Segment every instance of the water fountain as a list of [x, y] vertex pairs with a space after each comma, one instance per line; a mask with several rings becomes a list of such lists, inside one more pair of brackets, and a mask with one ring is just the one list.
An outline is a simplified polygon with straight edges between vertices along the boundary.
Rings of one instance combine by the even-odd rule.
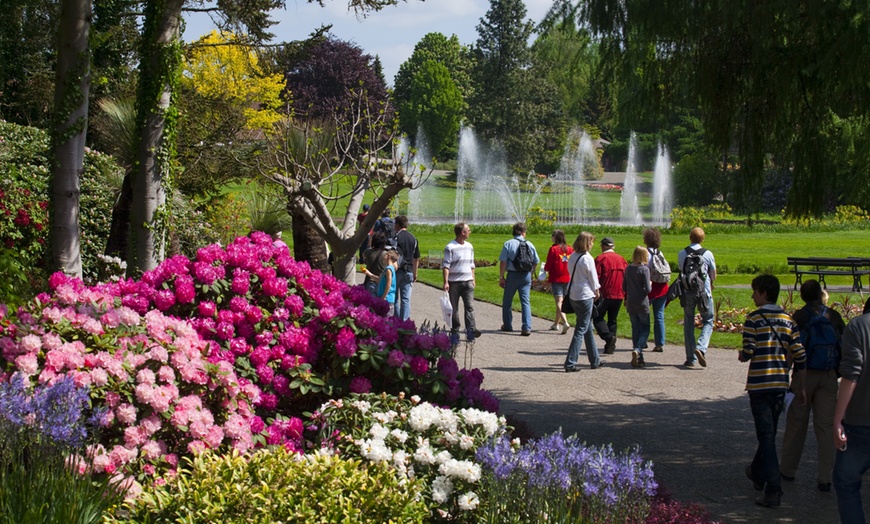
[[632, 131], [630, 137], [627, 168], [623, 185], [623, 189], [620, 204], [620, 212], [619, 223], [627, 225], [637, 225], [642, 223], [642, 218], [639, 209], [637, 198], [638, 170], [639, 158], [636, 134]]
[[652, 198], [652, 222], [657, 225], [667, 225], [673, 206], [673, 192], [671, 176], [672, 170], [669, 155], [667, 149], [663, 144], [659, 143], [658, 148], [658, 154], [654, 170]]
[[413, 185], [416, 189], [409, 191], [408, 195], [409, 201], [407, 213], [409, 219], [415, 222], [420, 222], [426, 219], [422, 204], [423, 200], [424, 186], [422, 185], [423, 179], [433, 166], [432, 156], [429, 147], [422, 125], [418, 125], [417, 133], [413, 151], [408, 136], [403, 136], [400, 140], [397, 152], [402, 163], [406, 166]]

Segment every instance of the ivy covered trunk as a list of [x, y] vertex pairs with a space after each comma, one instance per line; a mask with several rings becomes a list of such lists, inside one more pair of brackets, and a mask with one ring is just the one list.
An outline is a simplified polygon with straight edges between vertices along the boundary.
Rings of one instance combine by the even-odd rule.
[[62, 4], [58, 40], [58, 61], [56, 71], [55, 98], [55, 111], [52, 136], [53, 154], [51, 184], [51, 196], [50, 267], [76, 277], [82, 277], [79, 222], [80, 175], [83, 170], [88, 110], [89, 76], [89, 36], [92, 8], [90, 0], [64, 0]]
[[137, 100], [137, 130], [139, 137], [134, 173], [131, 230], [131, 250], [128, 266], [128, 274], [133, 276], [154, 268], [163, 257], [167, 217], [166, 190], [169, 183], [175, 149], [177, 110], [173, 101], [176, 96], [181, 70], [182, 57], [179, 33], [183, 0], [146, 1]]

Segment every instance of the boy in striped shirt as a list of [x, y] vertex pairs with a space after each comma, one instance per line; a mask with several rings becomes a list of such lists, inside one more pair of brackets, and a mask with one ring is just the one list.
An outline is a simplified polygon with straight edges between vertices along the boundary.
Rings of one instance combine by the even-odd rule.
[[796, 323], [777, 303], [780, 286], [778, 279], [772, 275], [759, 275], [752, 280], [752, 299], [758, 308], [747, 316], [743, 329], [743, 347], [738, 356], [740, 362], [750, 362], [746, 385], [758, 441], [758, 447], [752, 463], [746, 468], [746, 473], [757, 491], [764, 490], [764, 495], [756, 499], [756, 504], [767, 507], [779, 507], [782, 493], [778, 459], [776, 449], [776, 436], [778, 420], [784, 406], [785, 393], [789, 386], [787, 355], [791, 356], [795, 370], [792, 387], [800, 406], [806, 401], [802, 384], [806, 358]]

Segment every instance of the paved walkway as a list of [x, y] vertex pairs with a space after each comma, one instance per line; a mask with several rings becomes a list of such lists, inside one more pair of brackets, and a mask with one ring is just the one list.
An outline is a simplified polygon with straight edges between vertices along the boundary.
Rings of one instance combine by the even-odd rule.
[[[803, 460], [795, 483], [784, 482], [783, 507], [771, 509], [754, 506], [755, 492], [743, 471], [756, 450], [756, 436], [744, 387], [747, 364], [738, 362], [735, 350], [712, 349], [707, 353], [708, 368], [682, 369], [685, 357], [684, 347], [668, 345], [663, 353], [647, 353], [645, 370], [630, 368], [630, 342], [621, 338], [614, 355], [605, 356], [608, 365], [593, 371], [586, 366], [578, 373], [564, 373], [563, 364], [572, 331], [565, 335], [549, 330], [550, 321], [534, 317], [532, 336], [497, 331], [501, 323], [501, 306], [475, 302], [476, 325], [484, 333], [474, 346], [472, 365], [481, 369], [485, 377], [484, 386], [501, 398], [501, 412], [526, 421], [539, 436], [562, 428], [564, 434], [577, 434], [589, 444], [612, 443], [617, 450], [639, 445], [645, 458], [653, 461], [657, 479], [681, 500], [704, 504], [718, 521], [738, 523], [838, 523], [835, 494], [818, 492], [815, 481], [816, 462], [815, 437], [810, 428]], [[419, 324], [424, 320], [441, 322], [439, 298], [442, 291], [418, 282], [413, 288], [412, 317]], [[864, 491], [865, 510], [870, 516], [870, 495]], [[461, 367], [465, 356], [461, 345], [456, 356]], [[514, 313], [514, 328], [520, 329], [519, 312]], [[785, 426], [785, 415], [780, 420], [780, 439]], [[628, 322], [625, 312], [619, 319]]]

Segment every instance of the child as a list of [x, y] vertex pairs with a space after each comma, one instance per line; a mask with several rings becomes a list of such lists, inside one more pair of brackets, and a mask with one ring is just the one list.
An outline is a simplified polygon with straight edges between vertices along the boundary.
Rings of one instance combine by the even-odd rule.
[[380, 277], [377, 291], [379, 297], [387, 301], [391, 306], [390, 310], [392, 313], [396, 298], [396, 278], [395, 274], [398, 266], [398, 252], [395, 250], [386, 250], [383, 255], [385, 268]]
[[642, 352], [647, 343], [650, 332], [650, 311], [648, 295], [651, 290], [650, 272], [648, 267], [649, 253], [645, 247], [637, 246], [634, 250], [631, 262], [625, 270], [623, 282], [623, 290], [625, 294], [625, 305], [631, 321], [633, 347], [631, 364], [633, 368], [644, 368], [645, 364]]

